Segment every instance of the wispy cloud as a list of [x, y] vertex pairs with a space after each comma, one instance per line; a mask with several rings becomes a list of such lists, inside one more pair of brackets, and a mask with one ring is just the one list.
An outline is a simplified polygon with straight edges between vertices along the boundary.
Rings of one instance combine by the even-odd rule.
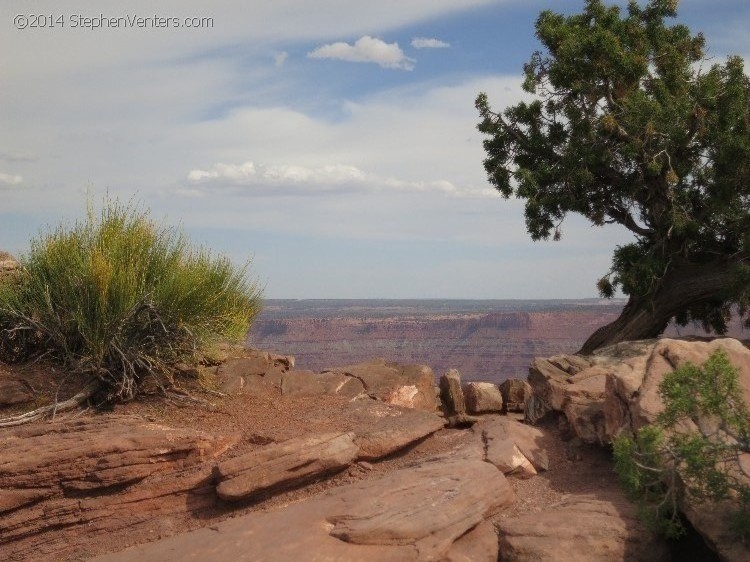
[[283, 66], [286, 61], [288, 57], [288, 53], [284, 51], [280, 52], [279, 52], [274, 55], [275, 66], [279, 68]]
[[23, 180], [22, 176], [4, 173], [0, 173], [0, 188], [5, 187], [13, 187], [19, 185]]
[[175, 190], [180, 195], [194, 197], [214, 188], [240, 187], [253, 188], [252, 194], [263, 195], [309, 195], [330, 192], [374, 191], [387, 190], [405, 192], [432, 192], [455, 196], [471, 196], [475, 197], [496, 196], [491, 189], [460, 189], [449, 180], [412, 181], [377, 175], [348, 164], [333, 164], [316, 167], [289, 164], [275, 165], [256, 164], [250, 160], [241, 164], [218, 163], [206, 170], [195, 169], [188, 173], [187, 179], [190, 186]]
[[434, 38], [416, 37], [411, 42], [412, 47], [417, 49], [434, 48], [448, 48], [451, 46], [450, 43]]
[[16, 153], [0, 152], [0, 160], [7, 163], [30, 162], [34, 162], [39, 158], [34, 154], [29, 152], [21, 153]]
[[407, 57], [397, 42], [387, 43], [380, 39], [365, 35], [352, 44], [339, 42], [323, 45], [308, 53], [308, 58], [321, 59], [335, 59], [353, 62], [375, 63], [384, 68], [410, 70], [414, 69], [414, 59]]

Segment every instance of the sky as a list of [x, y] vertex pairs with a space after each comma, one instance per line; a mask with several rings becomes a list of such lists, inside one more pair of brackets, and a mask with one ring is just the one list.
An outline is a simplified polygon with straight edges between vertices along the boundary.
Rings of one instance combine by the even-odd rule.
[[[217, 0], [188, 0], [104, 2], [89, 0], [50, 1], [2, 0], [0, 16], [0, 248], [22, 255], [38, 232], [83, 218], [88, 199], [99, 205], [107, 197], [148, 207], [154, 220], [183, 229], [190, 239], [249, 266], [268, 298], [418, 298], [525, 299], [597, 297], [595, 281], [609, 270], [613, 248], [632, 239], [617, 226], [598, 228], [573, 215], [566, 220], [561, 241], [531, 242], [524, 228], [522, 200], [505, 200], [489, 186], [482, 166], [483, 154], [474, 99], [483, 90], [498, 110], [521, 100], [522, 66], [539, 47], [532, 25], [544, 8], [570, 14], [582, 10], [583, 0]], [[720, 62], [733, 53], [750, 60], [750, 3], [746, 0], [682, 0], [678, 21], [706, 34], [710, 55]]]

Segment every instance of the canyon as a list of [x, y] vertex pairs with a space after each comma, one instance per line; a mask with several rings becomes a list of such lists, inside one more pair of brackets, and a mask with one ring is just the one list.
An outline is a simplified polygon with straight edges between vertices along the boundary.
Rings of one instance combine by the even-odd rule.
[[[539, 300], [426, 300], [267, 300], [263, 312], [253, 325], [246, 342], [249, 346], [295, 355], [298, 368], [320, 371], [338, 365], [353, 363], [379, 357], [403, 363], [420, 363], [430, 365], [438, 376], [452, 368], [458, 369], [465, 381], [485, 381], [498, 383], [509, 378], [525, 378], [533, 358], [575, 352], [597, 328], [616, 319], [625, 303], [625, 299]], [[703, 335], [701, 328], [670, 326], [665, 335]], [[747, 337], [738, 320], [731, 324], [729, 335], [740, 338]]]

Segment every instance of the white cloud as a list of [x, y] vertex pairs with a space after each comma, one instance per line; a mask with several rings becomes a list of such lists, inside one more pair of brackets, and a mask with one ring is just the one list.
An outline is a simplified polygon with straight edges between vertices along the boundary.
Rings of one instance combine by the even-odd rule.
[[11, 187], [20, 184], [23, 180], [22, 176], [18, 175], [14, 175], [5, 173], [0, 173], [0, 187]]
[[217, 163], [208, 170], [191, 170], [188, 175], [188, 181], [198, 184], [203, 183], [230, 183], [238, 185], [277, 184], [332, 184], [336, 185], [348, 182], [362, 182], [365, 178], [365, 174], [356, 167], [342, 164], [327, 165], [315, 168], [298, 165], [257, 165], [250, 160], [242, 164], [231, 164]]
[[343, 42], [338, 42], [321, 46], [307, 54], [309, 58], [320, 59], [335, 59], [353, 62], [375, 63], [385, 68], [413, 70], [415, 60], [407, 57], [397, 43], [387, 43], [380, 39], [365, 35], [356, 41], [353, 45]]
[[417, 49], [432, 48], [449, 48], [451, 44], [434, 38], [427, 38], [419, 37], [413, 39], [411, 43], [412, 47]]
[[277, 53], [274, 56], [275, 66], [279, 68], [283, 66], [286, 61], [288, 57], [288, 53], [284, 51]]
[[375, 192], [383, 189], [405, 192], [424, 192], [429, 191], [458, 196], [494, 196], [493, 190], [460, 190], [449, 180], [411, 181], [389, 177], [381, 177], [373, 173], [368, 173], [355, 166], [346, 164], [330, 164], [317, 167], [287, 164], [273, 165], [257, 164], [251, 161], [240, 164], [217, 163], [207, 170], [194, 169], [186, 177], [192, 188], [176, 188], [174, 192], [182, 196], [193, 197], [207, 193], [207, 188], [243, 187], [254, 188], [252, 194], [271, 195], [283, 195], [318, 194], [334, 191], [344, 192], [361, 191]]

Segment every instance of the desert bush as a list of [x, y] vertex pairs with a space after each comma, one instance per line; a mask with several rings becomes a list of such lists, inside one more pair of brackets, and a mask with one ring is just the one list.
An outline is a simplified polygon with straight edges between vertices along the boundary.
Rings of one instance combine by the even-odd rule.
[[615, 467], [620, 480], [631, 497], [638, 502], [640, 515], [654, 529], [674, 538], [685, 532], [678, 513], [685, 494], [694, 502], [731, 500], [738, 506], [730, 524], [737, 535], [744, 539], [750, 536], [750, 480], [742, 475], [738, 463], [739, 455], [750, 451], [750, 413], [741, 396], [737, 369], [731, 364], [724, 350], [717, 350], [700, 366], [688, 363], [666, 375], [658, 390], [665, 406], [656, 423], [641, 428], [634, 437], [623, 435], [614, 440]]
[[175, 361], [193, 361], [201, 350], [221, 340], [241, 340], [261, 307], [260, 289], [247, 275], [247, 265], [238, 268], [226, 258], [192, 246], [178, 229], [157, 225], [140, 206], [106, 200], [98, 213], [90, 205], [86, 218], [70, 227], [61, 226], [43, 233], [31, 241], [29, 253], [20, 259], [21, 271], [15, 283], [0, 283], [0, 359], [11, 362], [45, 354], [63, 363], [76, 374], [99, 381], [107, 400], [128, 400], [136, 395], [140, 381], [151, 374], [161, 385]]

